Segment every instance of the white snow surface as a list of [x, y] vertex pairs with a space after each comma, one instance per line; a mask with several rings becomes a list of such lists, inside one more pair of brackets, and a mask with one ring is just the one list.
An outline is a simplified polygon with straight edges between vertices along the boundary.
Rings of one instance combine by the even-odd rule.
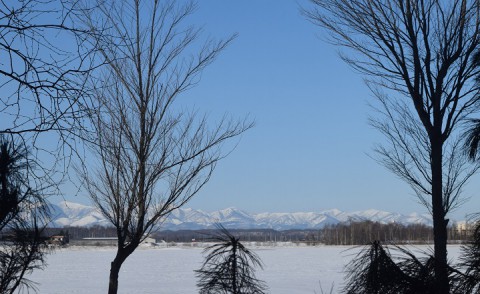
[[[333, 293], [337, 293], [343, 284], [343, 272], [344, 267], [358, 251], [359, 247], [335, 246], [295, 246], [287, 244], [282, 246], [270, 247], [250, 247], [259, 255], [264, 264], [264, 270], [257, 270], [257, 277], [265, 281], [269, 287], [268, 293], [285, 294], [307, 294], [322, 293], [320, 287], [328, 294], [332, 285], [335, 287]], [[199, 269], [203, 260], [202, 247], [182, 246], [155, 248], [144, 246], [136, 250], [126, 261], [122, 267], [119, 279], [119, 293], [142, 293], [189, 294], [198, 293], [194, 270]], [[38, 283], [38, 293], [60, 294], [69, 293], [85, 294], [107, 293], [108, 283], [109, 265], [115, 255], [115, 248], [89, 247], [71, 247], [57, 250], [52, 254], [48, 256], [48, 267], [43, 271], [37, 270], [28, 278]], [[454, 260], [458, 255], [460, 246], [449, 246], [449, 258]], [[416, 252], [432, 251], [428, 246], [409, 247]]]
[[[343, 212], [337, 209], [327, 210], [316, 212], [275, 213], [268, 212], [256, 214], [250, 214], [244, 211], [234, 208], [229, 208], [209, 213], [203, 211], [190, 208], [181, 208], [174, 211], [170, 215], [161, 225], [161, 229], [166, 230], [195, 229], [200, 229], [213, 228], [216, 223], [221, 223], [228, 228], [242, 229], [269, 228], [278, 230], [297, 229], [319, 229], [327, 225], [336, 224], [342, 222], [365, 220], [370, 220], [385, 223], [418, 224], [432, 225], [431, 216], [427, 214], [423, 214], [413, 213], [409, 215], [405, 215], [372, 209], [364, 211], [348, 212]], [[56, 205], [52, 205], [53, 224], [58, 227], [69, 226], [88, 226], [99, 225], [106, 226], [110, 224], [101, 213], [94, 207], [71, 202], [64, 201]]]

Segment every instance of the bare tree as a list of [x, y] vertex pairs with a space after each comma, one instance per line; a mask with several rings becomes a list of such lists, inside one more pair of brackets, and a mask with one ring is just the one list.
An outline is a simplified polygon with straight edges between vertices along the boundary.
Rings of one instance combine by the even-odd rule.
[[260, 294], [265, 293], [267, 288], [264, 282], [255, 277], [255, 268], [258, 267], [262, 268], [262, 264], [260, 258], [252, 251], [247, 248], [241, 243], [239, 238], [231, 234], [226, 228], [217, 224], [218, 232], [211, 237], [211, 241], [217, 243], [206, 248], [203, 253], [208, 253], [201, 269], [196, 271], [199, 281], [197, 285], [199, 288], [199, 293], [206, 294], [212, 293], [237, 294]]
[[331, 34], [333, 42], [355, 52], [350, 56], [341, 56], [345, 61], [368, 78], [369, 85], [380, 102], [378, 111], [385, 116], [372, 122], [388, 139], [387, 144], [378, 148], [381, 162], [412, 186], [420, 199], [431, 211], [434, 224], [436, 293], [448, 293], [449, 288], [447, 269], [447, 213], [458, 204], [460, 192], [467, 179], [478, 169], [478, 165], [469, 168], [459, 147], [456, 128], [468, 115], [477, 110], [479, 100], [478, 85], [473, 82], [479, 72], [478, 61], [474, 57], [478, 45], [480, 18], [478, 0], [460, 0], [444, 1], [434, 0], [380, 1], [358, 0], [310, 0], [315, 7], [304, 12], [312, 22], [328, 30]]
[[99, 103], [97, 111], [91, 115], [97, 136], [91, 145], [95, 158], [83, 172], [85, 182], [90, 196], [94, 203], [117, 230], [118, 246], [116, 255], [111, 264], [109, 293], [117, 293], [119, 270], [123, 263], [149, 233], [158, 227], [169, 213], [185, 204], [207, 183], [218, 160], [223, 157], [220, 148], [224, 142], [239, 135], [253, 125], [245, 121], [236, 122], [224, 119], [213, 129], [208, 128], [207, 119], [183, 110], [176, 103], [180, 94], [198, 82], [199, 75], [235, 37], [216, 42], [211, 41], [201, 44], [199, 49], [194, 46], [200, 31], [193, 27], [184, 25], [184, 20], [196, 9], [194, 4], [177, 5], [174, 1], [104, 1], [95, 14], [86, 15], [84, 21], [92, 27], [108, 27], [101, 39], [97, 39], [108, 66], [96, 82], [97, 88], [95, 98]]

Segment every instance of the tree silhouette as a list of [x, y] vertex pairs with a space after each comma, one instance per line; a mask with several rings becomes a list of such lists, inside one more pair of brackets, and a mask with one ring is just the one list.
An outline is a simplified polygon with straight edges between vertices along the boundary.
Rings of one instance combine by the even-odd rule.
[[[480, 119], [474, 118], [468, 121], [469, 126], [462, 136], [465, 138], [464, 147], [467, 153], [470, 160], [475, 161], [479, 158], [477, 158], [478, 155], [480, 139]], [[480, 50], [474, 55], [474, 63], [480, 66]], [[476, 83], [480, 85], [480, 74], [476, 78]]]
[[200, 117], [195, 113], [185, 110], [178, 101], [183, 93], [199, 82], [202, 71], [213, 62], [235, 37], [217, 41], [209, 39], [201, 43], [199, 29], [187, 23], [188, 17], [194, 12], [196, 5], [189, 1], [182, 3], [174, 1], [110, 1], [98, 0], [98, 9], [84, 15], [83, 22], [93, 30], [106, 26], [105, 30], [93, 35], [100, 37], [90, 40], [98, 45], [103, 58], [107, 64], [91, 81], [95, 88], [94, 97], [98, 107], [91, 114], [91, 124], [96, 131], [87, 143], [97, 162], [83, 165], [80, 171], [88, 193], [95, 205], [116, 229], [118, 239], [116, 255], [111, 263], [108, 293], [117, 293], [120, 268], [125, 261], [151, 232], [157, 229], [171, 212], [186, 204], [209, 180], [218, 161], [225, 156], [221, 148], [227, 141], [240, 135], [253, 125], [245, 121], [236, 121], [225, 118], [215, 125], [210, 124], [206, 116]]
[[469, 164], [461, 149], [461, 142], [458, 138], [459, 128], [471, 114], [477, 111], [480, 100], [478, 83], [474, 82], [480, 71], [475, 54], [478, 48], [480, 37], [479, 2], [471, 0], [456, 0], [444, 1], [432, 0], [382, 1], [360, 0], [311, 0], [313, 7], [305, 12], [310, 21], [326, 29], [331, 35], [332, 42], [341, 46], [350, 53], [341, 56], [348, 64], [366, 76], [369, 87], [377, 99], [376, 116], [371, 122], [386, 138], [386, 142], [376, 149], [380, 162], [411, 186], [421, 202], [430, 210], [433, 220], [436, 293], [450, 294], [447, 263], [447, 229], [449, 220], [446, 214], [461, 203], [461, 191], [466, 182], [480, 168], [479, 163]]
[[[374, 241], [363, 248], [360, 252], [347, 266], [347, 280], [346, 285], [343, 290], [345, 293], [366, 294], [375, 294], [384, 293], [388, 294], [407, 293], [418, 293], [431, 294], [436, 293], [435, 282], [435, 262], [433, 256], [427, 255], [422, 258], [418, 258], [411, 252], [405, 248], [394, 245], [392, 248], [397, 254], [392, 254], [391, 250], [378, 241]], [[459, 292], [453, 291], [459, 286], [458, 278], [461, 273], [452, 267], [447, 266], [451, 291], [451, 293], [472, 293], [470, 292]]]
[[200, 293], [205, 294], [221, 293], [244, 294], [265, 293], [267, 288], [264, 282], [255, 277], [255, 267], [263, 268], [261, 261], [257, 255], [242, 244], [239, 239], [229, 232], [226, 228], [217, 224], [218, 232], [212, 236], [212, 240], [217, 243], [206, 248], [203, 252], [208, 254], [203, 264], [201, 269], [196, 271], [199, 281], [197, 284]]
[[29, 280], [25, 278], [25, 274], [44, 266], [45, 248], [45, 243], [41, 236], [41, 231], [39, 227], [47, 214], [47, 207], [38, 192], [30, 187], [27, 172], [27, 168], [33, 168], [33, 164], [28, 161], [26, 148], [21, 145], [5, 139], [6, 138], [0, 135], [0, 179], [1, 183], [0, 196], [0, 234], [5, 242], [0, 247], [0, 293], [14, 293], [18, 287], [32, 288], [34, 286]]

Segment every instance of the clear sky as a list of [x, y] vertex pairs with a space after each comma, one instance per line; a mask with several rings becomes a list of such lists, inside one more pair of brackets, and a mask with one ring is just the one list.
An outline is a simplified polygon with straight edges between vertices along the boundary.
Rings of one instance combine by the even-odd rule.
[[[198, 0], [198, 9], [189, 21], [204, 26], [204, 33], [216, 38], [227, 37], [233, 33], [239, 33], [238, 37], [204, 73], [199, 85], [185, 94], [184, 101], [213, 116], [227, 113], [241, 119], [247, 115], [255, 119], [256, 126], [244, 134], [234, 152], [219, 163], [210, 182], [186, 207], [211, 211], [228, 207], [234, 207], [250, 212], [266, 212], [319, 211], [334, 208], [347, 211], [363, 210], [371, 208], [401, 213], [426, 212], [425, 208], [420, 205], [409, 186], [372, 159], [374, 144], [382, 142], [383, 137], [367, 123], [368, 115], [375, 115], [368, 105], [373, 99], [361, 76], [341, 61], [334, 46], [324, 41], [324, 33], [305, 19], [299, 12], [299, 5], [308, 5], [308, 1], [278, 0], [244, 1]], [[480, 206], [480, 177], [476, 176], [468, 184], [464, 194], [472, 199], [451, 214], [453, 219], [463, 219], [466, 213], [476, 212]], [[80, 195], [67, 200], [89, 203]]]

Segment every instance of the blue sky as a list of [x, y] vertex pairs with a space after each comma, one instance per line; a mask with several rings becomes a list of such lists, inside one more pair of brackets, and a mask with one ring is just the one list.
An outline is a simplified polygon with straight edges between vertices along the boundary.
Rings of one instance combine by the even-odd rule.
[[[232, 207], [251, 212], [273, 212], [318, 211], [335, 208], [347, 211], [362, 210], [372, 208], [403, 213], [427, 211], [418, 202], [409, 186], [372, 159], [374, 144], [383, 142], [382, 136], [367, 123], [368, 115], [375, 115], [368, 105], [373, 99], [361, 76], [341, 61], [334, 46], [325, 42], [322, 31], [307, 21], [299, 12], [299, 5], [308, 5], [307, 1], [280, 1], [276, 0], [248, 1], [201, 0], [198, 4], [198, 11], [189, 19], [192, 23], [203, 25], [205, 34], [217, 38], [227, 37], [233, 33], [239, 33], [238, 37], [203, 74], [200, 84], [184, 95], [184, 102], [193, 105], [202, 112], [207, 112], [213, 117], [226, 113], [239, 118], [249, 116], [255, 120], [256, 126], [244, 134], [234, 152], [219, 163], [210, 183], [185, 206], [208, 211]], [[451, 214], [454, 219], [463, 219], [465, 214], [477, 211], [480, 206], [480, 177], [472, 178], [464, 194], [472, 199]], [[79, 195], [67, 200], [88, 203], [87, 199]]]

